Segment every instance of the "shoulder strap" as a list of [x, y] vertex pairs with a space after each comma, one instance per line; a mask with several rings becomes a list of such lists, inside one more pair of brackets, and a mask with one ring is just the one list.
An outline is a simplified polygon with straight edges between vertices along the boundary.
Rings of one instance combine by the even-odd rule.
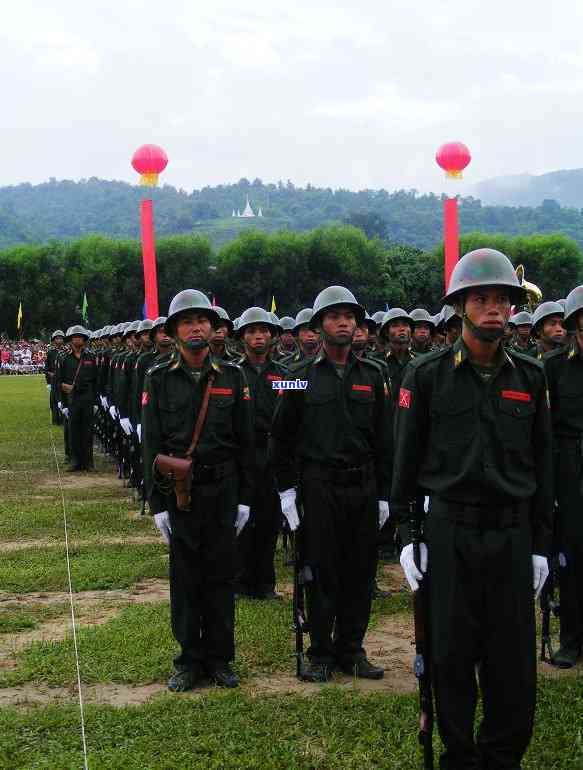
[[200, 410], [197, 418], [191, 443], [186, 453], [186, 458], [191, 458], [192, 455], [198, 443], [203, 428], [207, 413], [211, 389], [214, 382], [215, 376], [213, 371], [209, 376], [203, 398]]
[[81, 354], [78, 365], [77, 366], [72, 384], [72, 389], [74, 389], [80, 369], [80, 368], [82, 364], [83, 357], [83, 353], [81, 353]]

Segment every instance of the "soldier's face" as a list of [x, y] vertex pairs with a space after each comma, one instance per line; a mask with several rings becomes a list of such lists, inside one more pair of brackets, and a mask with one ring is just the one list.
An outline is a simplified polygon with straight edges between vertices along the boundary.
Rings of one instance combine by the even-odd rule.
[[583, 351], [583, 312], [581, 312], [576, 316], [575, 323], [575, 331], [576, 337], [580, 350]]
[[212, 335], [213, 329], [210, 320], [206, 315], [193, 312], [186, 312], [178, 318], [176, 326], [176, 337], [179, 342], [193, 342], [208, 341]]
[[361, 350], [365, 348], [368, 342], [369, 338], [369, 333], [367, 324], [361, 326], [357, 326], [353, 337], [353, 348], [356, 350]]
[[216, 344], [220, 344], [224, 343], [226, 338], [228, 335], [228, 329], [227, 325], [221, 325], [213, 330], [210, 342]]
[[267, 352], [272, 336], [268, 326], [265, 324], [254, 324], [245, 328], [243, 335], [244, 347], [257, 354], [263, 354]]
[[341, 345], [350, 343], [357, 327], [355, 313], [349, 309], [339, 308], [325, 312], [322, 318], [322, 330], [331, 343]]
[[170, 337], [167, 335], [164, 325], [156, 329], [154, 337], [154, 341], [157, 347], [168, 347], [171, 345], [172, 341]]
[[73, 335], [71, 338], [71, 346], [75, 351], [79, 351], [85, 347], [85, 338], [80, 335]]
[[148, 348], [152, 346], [152, 342], [150, 336], [149, 331], [144, 331], [140, 336], [140, 342], [142, 346]]
[[415, 324], [413, 332], [413, 338], [416, 342], [425, 343], [430, 339], [431, 335], [431, 326], [426, 323], [420, 322]]
[[390, 343], [401, 344], [408, 344], [411, 339], [411, 329], [409, 324], [402, 320], [398, 319], [397, 320], [390, 322], [388, 328], [388, 337]]
[[510, 315], [511, 306], [509, 294], [504, 290], [493, 287], [469, 291], [466, 297], [465, 306], [465, 313], [470, 319], [474, 325], [495, 332], [503, 333]]
[[64, 342], [64, 338], [59, 336], [54, 338], [53, 342], [54, 346], [58, 348], [62, 347], [62, 346]]
[[545, 319], [543, 323], [542, 336], [543, 338], [551, 341], [556, 344], [560, 344], [565, 340], [567, 333], [564, 327], [562, 318], [558, 315], [554, 315]]
[[284, 332], [281, 336], [280, 338], [283, 345], [287, 347], [291, 347], [293, 344], [293, 335], [289, 332]]
[[298, 330], [298, 338], [300, 346], [305, 350], [309, 352], [315, 351], [318, 347], [320, 341], [318, 335], [308, 327], [304, 326]]
[[446, 334], [445, 338], [446, 344], [450, 345], [454, 344], [459, 337], [461, 333], [461, 318], [459, 323], [454, 323], [446, 327]]
[[530, 335], [531, 329], [530, 325], [526, 324], [521, 324], [516, 327], [516, 333], [519, 338], [524, 342], [528, 341]]

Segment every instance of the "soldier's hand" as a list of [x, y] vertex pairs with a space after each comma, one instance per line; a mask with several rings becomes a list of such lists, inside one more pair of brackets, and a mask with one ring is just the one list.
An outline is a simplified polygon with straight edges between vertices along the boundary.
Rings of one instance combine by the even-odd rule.
[[138, 440], [141, 444], [142, 427], [141, 424], [138, 424], [136, 427], [136, 431], [138, 439]]
[[93, 405], [93, 412], [94, 416], [96, 414], [98, 410], [98, 406], [97, 405]]
[[155, 524], [163, 538], [168, 545], [170, 544], [171, 529], [169, 515], [168, 511], [165, 511], [155, 514], [154, 518]]
[[296, 504], [296, 491], [294, 487], [279, 493], [282, 513], [286, 519], [291, 532], [294, 532], [299, 526], [300, 522]]
[[548, 576], [549, 570], [547, 558], [539, 555], [532, 555], [533, 573], [533, 589], [535, 592], [535, 601], [537, 600]]
[[61, 410], [63, 415], [67, 418], [69, 417], [69, 409], [65, 407]]
[[72, 392], [73, 388], [73, 385], [71, 384], [67, 384], [63, 383], [61, 386], [62, 391], [68, 394]]
[[421, 571], [415, 565], [413, 544], [411, 543], [404, 547], [401, 553], [400, 560], [401, 565], [408, 583], [414, 593], [419, 587], [419, 583], [423, 578], [423, 573], [427, 572], [428, 558], [428, 550], [425, 543], [420, 543]]
[[113, 405], [109, 407], [109, 412], [113, 420], [114, 419], [115, 420], [117, 416], [116, 407]]
[[51, 390], [51, 385], [49, 384], [47, 384], [47, 391], [50, 392]]
[[63, 405], [61, 401], [59, 401], [57, 405], [60, 412], [63, 412]]
[[249, 518], [250, 512], [250, 507], [246, 505], [240, 504], [238, 506], [237, 513], [236, 522], [235, 520], [236, 535], [238, 536], [247, 523]]
[[132, 427], [129, 418], [121, 418], [120, 420], [120, 424], [127, 436], [130, 436], [132, 432]]
[[381, 529], [389, 518], [390, 514], [389, 505], [388, 501], [384, 500], [378, 500], [378, 520], [379, 530]]

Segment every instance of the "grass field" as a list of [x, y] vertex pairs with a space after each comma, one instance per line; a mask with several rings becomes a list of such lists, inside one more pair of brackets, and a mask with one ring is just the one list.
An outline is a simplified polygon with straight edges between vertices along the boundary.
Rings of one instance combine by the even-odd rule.
[[[150, 520], [137, 515], [137, 505], [104, 458], [97, 456], [98, 474], [63, 476], [62, 485], [69, 526], [81, 672], [86, 708], [86, 734], [90, 768], [97, 770], [185, 770], [189, 768], [394, 769], [404, 770], [421, 767], [416, 741], [417, 699], [411, 667], [411, 600], [394, 565], [379, 570], [380, 584], [392, 588], [392, 598], [376, 602], [366, 645], [371, 658], [387, 668], [383, 682], [359, 683], [342, 676], [327, 686], [303, 685], [295, 681], [291, 624], [290, 571], [278, 552], [278, 585], [287, 598], [281, 603], [238, 602], [237, 607], [237, 656], [235, 667], [241, 678], [240, 690], [225, 692], [209, 686], [189, 694], [171, 696], [164, 687], [177, 648], [169, 630], [167, 552]], [[55, 463], [63, 463], [61, 429], [50, 426], [45, 383], [40, 377], [1, 377], [0, 382], [0, 475], [3, 493], [0, 503], [0, 768], [68, 770], [83, 767], [83, 760], [63, 535], [63, 503]], [[583, 679], [579, 669], [561, 675], [542, 664], [535, 735], [523, 767], [561, 770], [583, 767]]]

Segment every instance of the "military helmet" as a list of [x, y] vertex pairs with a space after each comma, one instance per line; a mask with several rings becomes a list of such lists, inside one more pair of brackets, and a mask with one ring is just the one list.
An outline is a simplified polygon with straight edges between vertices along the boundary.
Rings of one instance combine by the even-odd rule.
[[562, 305], [563, 309], [566, 310], [566, 299], [557, 299], [556, 302]]
[[425, 309], [421, 308], [413, 309], [409, 314], [409, 316], [414, 325], [420, 323], [426, 323], [432, 327], [436, 326], [432, 315]]
[[147, 331], [151, 331], [151, 330], [153, 326], [153, 321], [149, 319], [143, 319], [139, 324], [137, 329], [137, 333], [140, 334]]
[[170, 304], [166, 325], [167, 332], [170, 336], [174, 336], [176, 331], [175, 325], [178, 315], [186, 311], [197, 311], [207, 316], [211, 322], [212, 326], [216, 328], [220, 320], [219, 313], [212, 307], [207, 295], [197, 289], [185, 289], [177, 294], [172, 300]]
[[277, 315], [273, 312], [268, 311], [268, 313], [270, 317], [275, 328], [275, 335], [279, 335], [283, 330], [281, 326], [280, 320]]
[[140, 327], [141, 322], [139, 319], [128, 324], [124, 330], [123, 335], [126, 336], [138, 333], [139, 325]]
[[527, 311], [520, 311], [510, 317], [508, 322], [510, 326], [527, 325], [532, 326], [533, 322], [532, 315]]
[[295, 323], [292, 331], [295, 335], [299, 331], [300, 327], [309, 325], [314, 312], [312, 308], [305, 308], [299, 311], [295, 319]]
[[368, 328], [369, 334], [372, 333], [372, 334], [376, 333], [377, 325], [373, 318], [365, 310], [365, 315], [360, 325], [365, 324]]
[[346, 306], [355, 312], [357, 325], [361, 322], [364, 317], [365, 313], [363, 306], [359, 304], [353, 294], [347, 288], [340, 286], [330, 286], [321, 291], [317, 296], [314, 302], [313, 313], [310, 323], [310, 328], [315, 330], [321, 321], [323, 314], [327, 311], [340, 306]]
[[381, 326], [383, 321], [384, 316], [387, 311], [380, 310], [373, 313], [372, 318], [375, 322], [377, 326]]
[[406, 322], [412, 328], [412, 322], [410, 316], [404, 309], [396, 307], [398, 308], [392, 308], [384, 313], [383, 320], [378, 331], [382, 333], [386, 326], [391, 322], [397, 320], [402, 320]]
[[554, 301], [548, 301], [540, 304], [535, 310], [532, 316], [532, 328], [534, 333], [542, 322], [547, 318], [554, 315], [559, 315], [562, 319], [565, 313], [562, 306], [558, 303]]
[[69, 340], [74, 336], [84, 336], [87, 340], [91, 338], [90, 337], [91, 333], [81, 325], [73, 325], [67, 329], [66, 337], [65, 338]]
[[291, 332], [295, 325], [295, 319], [289, 316], [285, 316], [279, 319], [280, 326], [283, 332]]
[[520, 284], [512, 264], [506, 255], [499, 251], [489, 248], [480, 248], [472, 251], [464, 255], [457, 263], [451, 275], [448, 290], [442, 302], [449, 304], [454, 304], [464, 292], [481, 287], [502, 287], [508, 289], [511, 302], [516, 305], [524, 302], [526, 298], [526, 291]]
[[441, 308], [439, 324], [443, 329], [447, 329], [450, 324], [455, 323], [461, 323], [462, 321], [461, 317], [457, 315], [454, 309], [451, 305], [446, 304]]
[[58, 329], [54, 331], [51, 336], [51, 341], [55, 338], [60, 336], [61, 337], [65, 338], [65, 333], [60, 329]]
[[164, 325], [166, 321], [166, 316], [161, 316], [152, 321], [152, 326], [150, 330], [150, 336], [152, 340], [157, 330], [157, 329]]
[[265, 324], [273, 336], [277, 331], [277, 326], [273, 323], [272, 314], [260, 307], [250, 307], [245, 310], [240, 317], [237, 332], [237, 337], [241, 337], [246, 327], [257, 324]]
[[232, 334], [234, 325], [229, 316], [227, 311], [223, 308], [215, 305], [214, 309], [219, 316], [220, 320], [218, 326], [226, 325], [229, 330], [229, 334]]
[[577, 315], [583, 308], [583, 285], [580, 285], [572, 290], [568, 295], [566, 299], [566, 305], [564, 318], [568, 329], [574, 329]]

